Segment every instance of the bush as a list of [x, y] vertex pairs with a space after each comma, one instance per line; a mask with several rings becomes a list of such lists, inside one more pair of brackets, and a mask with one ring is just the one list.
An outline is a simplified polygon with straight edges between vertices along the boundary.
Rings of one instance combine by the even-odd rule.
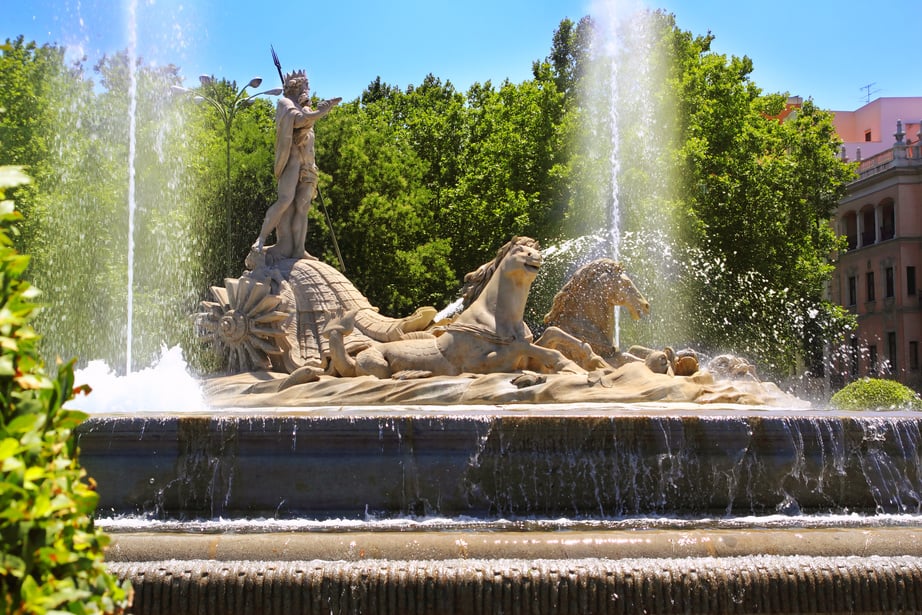
[[99, 497], [77, 461], [77, 445], [72, 431], [87, 415], [62, 408], [74, 394], [73, 363], [61, 366], [55, 378], [45, 374], [36, 346], [39, 337], [28, 323], [35, 314], [37, 291], [21, 278], [29, 260], [11, 247], [10, 234], [16, 232], [12, 224], [21, 218], [10, 201], [2, 201], [4, 189], [28, 181], [17, 167], [0, 167], [0, 461], [0, 610], [5, 613], [120, 613], [130, 604], [130, 585], [121, 586], [105, 569], [102, 552], [109, 538], [94, 527], [92, 517]]
[[911, 389], [893, 380], [865, 378], [853, 382], [844, 387], [833, 395], [830, 401], [831, 407], [842, 410], [906, 409], [922, 410], [922, 399]]

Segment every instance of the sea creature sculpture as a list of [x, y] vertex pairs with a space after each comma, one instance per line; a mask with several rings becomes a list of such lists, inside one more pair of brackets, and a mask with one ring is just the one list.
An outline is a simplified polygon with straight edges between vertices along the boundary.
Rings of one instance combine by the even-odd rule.
[[621, 264], [611, 259], [603, 258], [591, 262], [578, 269], [553, 299], [551, 310], [544, 318], [545, 324], [559, 328], [573, 336], [588, 343], [594, 352], [616, 366], [634, 358], [624, 356], [614, 344], [615, 306], [625, 306], [634, 321], [649, 313], [650, 305], [624, 270]]
[[537, 345], [523, 319], [528, 293], [543, 261], [536, 241], [526, 237], [515, 237], [501, 248], [494, 259], [466, 276], [465, 309], [452, 322], [398, 341], [383, 343], [373, 343], [353, 357], [345, 350], [344, 339], [351, 329], [354, 312], [349, 313], [326, 328], [329, 338], [334, 370], [341, 376], [373, 375], [379, 378], [421, 377], [470, 373], [514, 372], [526, 369], [545, 372], [585, 373], [585, 369], [558, 350]]
[[270, 284], [249, 278], [228, 278], [223, 286], [211, 286], [212, 301], [201, 301], [202, 312], [195, 315], [195, 323], [201, 340], [212, 345], [216, 352], [224, 358], [231, 373], [271, 369], [273, 362], [277, 362], [288, 348], [283, 323], [289, 316], [284, 307], [282, 298], [272, 293]]

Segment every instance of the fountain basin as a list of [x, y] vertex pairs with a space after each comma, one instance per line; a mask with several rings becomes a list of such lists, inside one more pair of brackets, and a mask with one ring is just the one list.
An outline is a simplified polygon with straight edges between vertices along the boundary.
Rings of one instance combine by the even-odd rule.
[[[227, 409], [193, 413], [141, 413], [93, 416], [78, 428], [82, 463], [98, 483], [100, 523], [114, 539], [107, 553], [109, 570], [136, 587], [134, 613], [563, 613], [910, 612], [922, 607], [922, 523], [918, 519], [920, 486], [919, 415], [911, 413], [848, 413], [728, 405], [607, 403], [473, 406], [347, 406]], [[309, 520], [305, 530], [285, 527]]]
[[475, 517], [608, 518], [630, 515], [678, 515], [689, 516], [822, 513], [918, 513], [922, 491], [922, 455], [918, 447], [922, 417], [913, 413], [843, 413], [744, 407], [704, 407], [692, 404], [656, 405], [585, 404], [577, 406], [347, 407], [222, 410], [210, 413], [91, 416], [78, 430], [82, 464], [98, 483], [100, 515], [138, 514], [159, 518], [296, 518], [323, 519], [434, 515]]

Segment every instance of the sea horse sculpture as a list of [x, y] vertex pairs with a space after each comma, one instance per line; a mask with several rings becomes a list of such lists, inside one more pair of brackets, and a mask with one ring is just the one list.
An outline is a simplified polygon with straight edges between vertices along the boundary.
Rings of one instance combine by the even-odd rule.
[[635, 317], [648, 312], [649, 305], [618, 264], [605, 258], [581, 268], [556, 297], [547, 328], [537, 341], [523, 319], [527, 296], [543, 260], [536, 240], [518, 236], [501, 248], [494, 259], [465, 276], [464, 309], [454, 321], [429, 329], [436, 309], [424, 306], [403, 319], [381, 315], [341, 272], [318, 260], [293, 258], [267, 265], [265, 255], [254, 249], [247, 260], [248, 271], [239, 278], [225, 280], [224, 286], [211, 288], [214, 301], [204, 301], [196, 320], [200, 337], [212, 343], [226, 359], [229, 373], [271, 370], [291, 374], [290, 383], [307, 382], [325, 374], [344, 376], [370, 374], [381, 378], [523, 371], [583, 373], [612, 367], [611, 326], [596, 313], [611, 315], [612, 304], [625, 304]]
[[[531, 333], [523, 319], [528, 293], [543, 261], [536, 241], [526, 237], [515, 237], [499, 250], [495, 259], [466, 276], [466, 280], [476, 286], [476, 296], [453, 322], [399, 341], [384, 343], [373, 343], [353, 357], [346, 350], [344, 339], [351, 332], [354, 311], [327, 327], [334, 370], [341, 376], [373, 375], [379, 378], [404, 377], [419, 377], [473, 373], [517, 372], [526, 369], [543, 372], [586, 373], [585, 368], [558, 350], [533, 343]], [[592, 359], [588, 346], [561, 332], [570, 342], [572, 348], [594, 367], [602, 367], [604, 362]]]

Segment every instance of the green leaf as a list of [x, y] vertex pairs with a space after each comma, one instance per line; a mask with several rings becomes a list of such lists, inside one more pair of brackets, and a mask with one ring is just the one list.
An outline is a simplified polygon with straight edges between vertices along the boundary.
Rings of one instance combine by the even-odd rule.
[[7, 574], [18, 578], [23, 578], [26, 570], [26, 565], [23, 559], [11, 554], [0, 552], [0, 568], [6, 576]]
[[19, 434], [24, 434], [31, 431], [34, 431], [44, 420], [42, 416], [37, 414], [26, 414], [18, 416], [8, 423], [6, 427], [7, 433], [14, 435]]
[[20, 445], [18, 439], [10, 438], [4, 438], [0, 443], [0, 459], [4, 459], [11, 458], [18, 450]]

